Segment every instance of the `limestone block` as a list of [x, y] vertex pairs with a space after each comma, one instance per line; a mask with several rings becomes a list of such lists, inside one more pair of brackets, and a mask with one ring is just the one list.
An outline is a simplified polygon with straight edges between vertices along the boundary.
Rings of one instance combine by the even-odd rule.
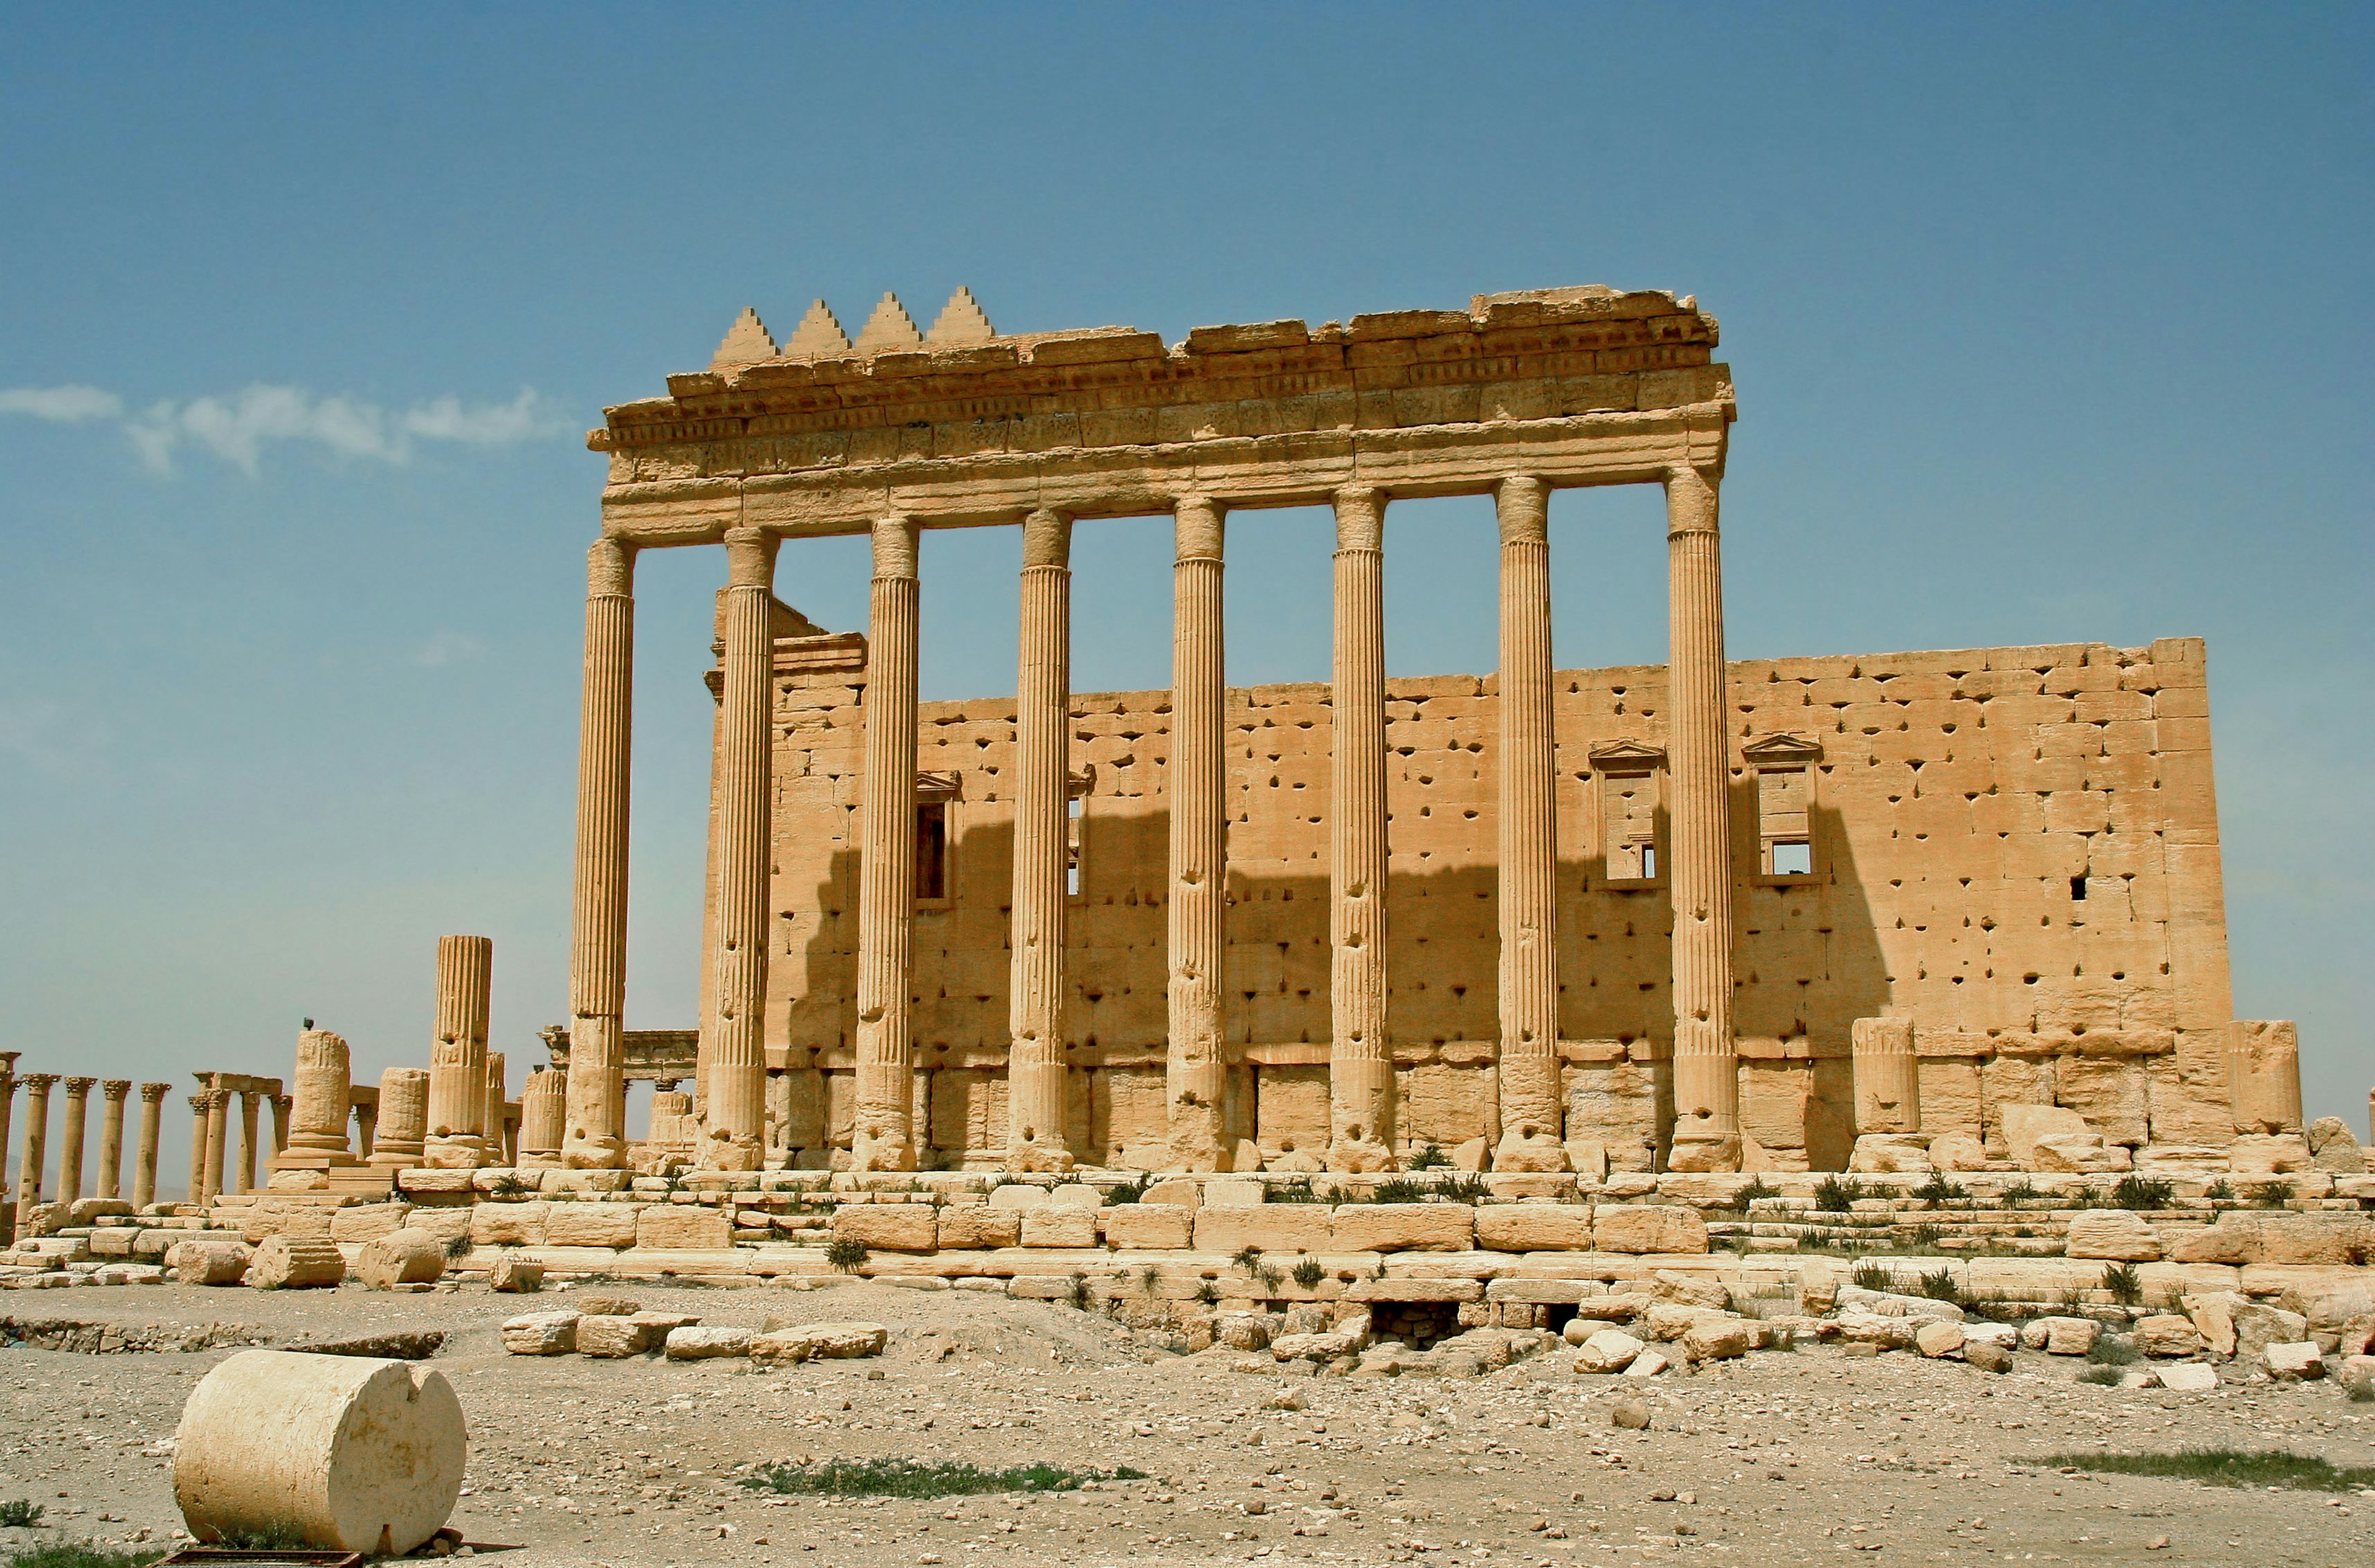
[[2213, 1355], [2224, 1358], [2234, 1355], [2237, 1346], [2237, 1330], [2233, 1315], [2248, 1300], [2235, 1291], [2191, 1292], [2181, 1297], [2180, 1304]]
[[1982, 1137], [1991, 1150], [2002, 1147], [2018, 1167], [2029, 1168], [2011, 1148], [2003, 1122], [2004, 1110], [2016, 1105], [2050, 1106], [2053, 1101], [2050, 1061], [2015, 1055], [1999, 1055], [1984, 1060], [1979, 1072], [1983, 1123]]
[[1564, 1144], [1568, 1168], [1585, 1181], [1596, 1183], [1606, 1180], [1610, 1163], [1608, 1147], [1601, 1140], [1568, 1138]]
[[2064, 1256], [2074, 1258], [2155, 1262], [2162, 1256], [2162, 1243], [2151, 1225], [2139, 1215], [2125, 1209], [2089, 1209], [2074, 1216], [2068, 1229]]
[[845, 1204], [836, 1208], [833, 1221], [833, 1235], [835, 1240], [853, 1240], [877, 1251], [933, 1252], [938, 1244], [935, 1209], [925, 1204]]
[[1471, 1303], [1483, 1301], [1485, 1286], [1482, 1280], [1464, 1279], [1409, 1279], [1388, 1278], [1355, 1280], [1345, 1292], [1344, 1299], [1355, 1303]]
[[1067, 1205], [1049, 1204], [1041, 1208], [1023, 1211], [1021, 1216], [1021, 1244], [1027, 1247], [1059, 1248], [1093, 1248], [1098, 1244], [1095, 1211]]
[[1655, 1298], [1640, 1291], [1621, 1291], [1584, 1297], [1576, 1303], [1577, 1318], [1601, 1322], [1630, 1322], [1647, 1313], [1655, 1303]]
[[266, 1238], [257, 1248], [244, 1278], [250, 1287], [261, 1289], [297, 1289], [334, 1287], [345, 1278], [346, 1267], [344, 1256], [325, 1231], [314, 1235], [293, 1236], [286, 1232]]
[[1244, 1207], [1216, 1207], [1209, 1203], [1194, 1216], [1194, 1245], [1196, 1250], [1228, 1255], [1250, 1245], [1265, 1252], [1327, 1251], [1332, 1248], [1329, 1209], [1320, 1205], [1287, 1204]]
[[2190, 1318], [2183, 1315], [2162, 1314], [2140, 1318], [2133, 1326], [2133, 1337], [2136, 1348], [2142, 1355], [2157, 1358], [2180, 1358], [2199, 1355], [2204, 1348], [2205, 1341]]
[[1261, 1182], [1249, 1180], [1222, 1179], [1204, 1183], [1202, 1192], [1203, 1207], [1241, 1207], [1262, 1204], [1267, 1201], [1267, 1188]]
[[1317, 1333], [1283, 1335], [1273, 1339], [1270, 1347], [1273, 1358], [1280, 1362], [1301, 1360], [1321, 1362], [1357, 1353], [1363, 1347], [1359, 1337], [1341, 1330]]
[[1980, 1141], [1986, 1129], [1979, 1062], [1965, 1058], [1921, 1057], [1918, 1062], [1918, 1090], [1922, 1130], [1932, 1136], [1933, 1146], [1938, 1138], [1956, 1136]]
[[732, 1219], [725, 1209], [694, 1205], [656, 1204], [644, 1208], [636, 1219], [633, 1244], [640, 1248], [706, 1251], [727, 1249], [734, 1244]]
[[[2101, 1332], [2101, 1325], [2093, 1319], [2070, 1316], [2050, 1316], [2033, 1320], [2030, 1327], [2040, 1326], [2044, 1329], [2041, 1347], [2047, 1353], [2056, 1355], [2085, 1355], [2092, 1350]], [[2024, 1343], [2027, 1340], [2025, 1329]]]
[[1565, 1128], [1568, 1138], [1596, 1141], [1603, 1144], [1611, 1168], [1644, 1172], [1653, 1166], [1659, 1124], [1659, 1064], [1632, 1062], [1628, 1057], [1610, 1061], [1570, 1064], [1564, 1075], [1566, 1109]]
[[1928, 1151], [1928, 1138], [1919, 1135], [1867, 1133], [1857, 1136], [1849, 1164], [1849, 1172], [1864, 1173], [1924, 1173], [1934, 1169]]
[[1140, 1197], [1140, 1205], [1169, 1205], [1195, 1208], [1200, 1204], [1199, 1184], [1192, 1179], [1175, 1178], [1150, 1184]]
[[2049, 1136], [2037, 1138], [2032, 1148], [2032, 1169], [2041, 1173], [2070, 1173], [2120, 1172], [2132, 1169], [2132, 1154], [2125, 1146], [2109, 1143], [2098, 1134], [2090, 1132], [2081, 1135]]
[[1653, 1349], [1646, 1349], [1619, 1374], [1626, 1377], [1642, 1378], [1658, 1376], [1670, 1370], [1673, 1363], [1667, 1356]]
[[176, 1433], [174, 1494], [188, 1527], [203, 1542], [235, 1535], [294, 1532], [304, 1546], [391, 1555], [408, 1553], [443, 1528], [459, 1494], [468, 1446], [462, 1408], [441, 1372], [402, 1361], [258, 1350], [233, 1355], [208, 1373], [189, 1397]]
[[2046, 1138], [2086, 1138], [2092, 1133], [2081, 1113], [2062, 1107], [2015, 1102], [1999, 1106], [1999, 1117], [2009, 1158], [2017, 1170], [2038, 1171], [2037, 1143]]
[[398, 1200], [336, 1208], [330, 1214], [330, 1234], [335, 1241], [347, 1244], [361, 1244], [404, 1227], [411, 1207]]
[[2365, 1220], [2354, 1215], [2332, 1213], [2292, 1215], [2273, 1213], [2258, 1218], [2254, 1262], [2279, 1265], [2354, 1266], [2366, 1264], [2375, 1250], [2375, 1235]]
[[1507, 1252], [1551, 1251], [1589, 1251], [1592, 1245], [1591, 1207], [1585, 1205], [1529, 1203], [1484, 1205], [1474, 1209], [1475, 1243], [1481, 1249]]
[[816, 1322], [790, 1326], [776, 1326], [772, 1319], [750, 1343], [750, 1353], [753, 1360], [799, 1362], [814, 1359], [855, 1359], [879, 1355], [887, 1345], [888, 1328], [880, 1323], [860, 1320]]
[[1706, 1221], [1696, 1209], [1684, 1207], [1651, 1205], [1598, 1205], [1593, 1208], [1593, 1236], [1596, 1251], [1632, 1254], [1706, 1254], [1709, 1249]]
[[1047, 1201], [1055, 1206], [1094, 1210], [1104, 1206], [1104, 1196], [1098, 1188], [1087, 1183], [1072, 1182], [1058, 1185], [1047, 1193]]
[[748, 1328], [729, 1326], [684, 1326], [668, 1330], [664, 1340], [666, 1359], [672, 1361], [690, 1361], [744, 1357], [750, 1353], [753, 1337]]
[[241, 1283], [254, 1256], [250, 1248], [231, 1235], [224, 1234], [178, 1243], [169, 1253], [165, 1263], [178, 1283], [188, 1285], [230, 1285]]
[[2274, 1174], [2304, 1172], [2312, 1168], [2314, 1161], [2305, 1138], [2298, 1133], [2253, 1133], [2238, 1135], [2227, 1148], [2228, 1169], [2238, 1174]]
[[545, 1269], [541, 1263], [513, 1256], [499, 1256], [489, 1267], [489, 1283], [491, 1290], [500, 1293], [535, 1293], [540, 1290]]
[[2162, 1388], [2179, 1392], [2207, 1392], [2218, 1387], [2219, 1379], [2214, 1367], [2203, 1362], [2182, 1362], [2156, 1369]]
[[555, 1201], [548, 1206], [545, 1218], [545, 1244], [549, 1246], [568, 1246], [625, 1248], [635, 1245], [637, 1205], [590, 1202]]
[[549, 1206], [541, 1201], [520, 1202], [482, 1202], [473, 1207], [469, 1221], [469, 1234], [474, 1246], [541, 1245], [546, 1240], [545, 1220]]
[[1269, 1349], [1275, 1322], [1270, 1315], [1252, 1313], [1221, 1314], [1213, 1322], [1214, 1338], [1220, 1342], [1238, 1350], [1252, 1351]]
[[2229, 1047], [2230, 1089], [2235, 1130], [2247, 1134], [2279, 1134], [2298, 1131], [2302, 1126], [2297, 1030], [2289, 1020], [2237, 1020], [2230, 1026]]
[[2364, 1173], [2367, 1168], [2363, 1149], [2346, 1125], [2337, 1117], [2322, 1117], [2311, 1123], [2306, 1131], [2306, 1141], [2310, 1149], [2313, 1169], [2339, 1173]]
[[527, 1355], [559, 1355], [572, 1353], [576, 1350], [576, 1327], [581, 1315], [573, 1310], [556, 1310], [522, 1315], [507, 1320], [501, 1326], [500, 1336], [503, 1347], [509, 1353]]
[[937, 1246], [942, 1250], [982, 1250], [1020, 1245], [1023, 1217], [1019, 1211], [977, 1203], [939, 1208], [937, 1220]]
[[2269, 1345], [2300, 1342], [2308, 1338], [2306, 1315], [2260, 1302], [2245, 1300], [2230, 1308], [2235, 1332], [2235, 1356], [2247, 1363], [2259, 1361]]
[[1924, 1323], [1915, 1330], [1914, 1344], [1917, 1350], [1925, 1358], [1937, 1359], [1959, 1353], [1963, 1349], [1967, 1336], [1962, 1324], [1932, 1321]]
[[1929, 1297], [1870, 1290], [1849, 1283], [1837, 1286], [1833, 1300], [1839, 1310], [1937, 1321], [1965, 1322], [1965, 1310], [1952, 1303]]
[[1601, 1328], [1589, 1333], [1580, 1343], [1575, 1367], [1576, 1373], [1587, 1374], [1606, 1374], [1619, 1373], [1639, 1357], [1647, 1348], [1645, 1342], [1632, 1335], [1613, 1328]]
[[396, 1285], [432, 1282], [443, 1277], [446, 1262], [443, 1244], [436, 1236], [423, 1230], [408, 1229], [394, 1232], [365, 1244], [354, 1261], [352, 1275], [367, 1288], [383, 1291]]
[[1745, 1354], [1751, 1347], [1752, 1338], [1750, 1326], [1742, 1319], [1728, 1316], [1704, 1318], [1691, 1326], [1681, 1337], [1680, 1343], [1686, 1360], [1696, 1362], [1736, 1358]]
[[640, 1315], [588, 1315], [578, 1317], [575, 1326], [575, 1346], [580, 1354], [599, 1359], [617, 1359], [642, 1354], [652, 1347], [654, 1327], [640, 1320]]
[[1193, 1229], [1194, 1211], [1176, 1205], [1154, 1206], [1142, 1202], [1117, 1206], [1103, 1213], [1104, 1238], [1108, 1245], [1127, 1249], [1156, 1248], [1184, 1250], [1189, 1246]]
[[2375, 1392], [2375, 1355], [2360, 1353], [2347, 1356], [2342, 1362], [2336, 1373], [2337, 1379], [2346, 1395], [2357, 1400], [2363, 1401]]
[[1989, 1161], [1984, 1145], [1978, 1137], [1965, 1134], [1949, 1134], [1932, 1138], [1927, 1151], [1932, 1166], [1936, 1170], [1949, 1172], [1980, 1171], [1987, 1168]]
[[2059, 1057], [2054, 1069], [2056, 1103], [2082, 1114], [2089, 1130], [2101, 1134], [2108, 1143], [2133, 1147], [2148, 1142], [2148, 1110], [2145, 1076], [2143, 1067], [2134, 1058], [2082, 1056]]
[[2302, 1381], [2323, 1377], [2325, 1369], [2322, 1350], [2313, 1341], [2265, 1345], [2262, 1353], [2263, 1363], [2271, 1378], [2280, 1382]]
[[2002, 1345], [1988, 1341], [1967, 1341], [1962, 1353], [1965, 1362], [1979, 1370], [1999, 1374], [2009, 1373], [2015, 1363], [2011, 1350]]
[[1914, 1348], [1920, 1322], [1910, 1318], [1849, 1310], [1839, 1312], [1834, 1319], [1840, 1338], [1850, 1344], [1869, 1344], [1886, 1350]]
[[988, 1196], [989, 1208], [1004, 1210], [1022, 1210], [1040, 1208], [1051, 1201], [1046, 1188], [1025, 1183], [1007, 1183], [995, 1187]]
[[1339, 1205], [1332, 1211], [1331, 1231], [1335, 1251], [1466, 1251], [1474, 1244], [1474, 1208], [1464, 1204], [1394, 1204]]

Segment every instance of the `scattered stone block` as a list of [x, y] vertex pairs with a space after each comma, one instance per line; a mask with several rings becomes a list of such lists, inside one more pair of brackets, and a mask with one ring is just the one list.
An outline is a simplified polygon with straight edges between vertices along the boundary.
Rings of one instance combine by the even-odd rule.
[[2312, 1340], [2292, 1343], [2272, 1343], [2263, 1347], [2262, 1352], [2263, 1362], [2270, 1376], [2278, 1381], [2300, 1381], [2319, 1378], [2324, 1374], [2325, 1367], [2321, 1348]]
[[585, 1315], [576, 1319], [575, 1346], [580, 1354], [597, 1359], [618, 1359], [643, 1354], [652, 1347], [653, 1328], [634, 1315]]
[[443, 1276], [446, 1261], [443, 1242], [424, 1230], [408, 1229], [394, 1232], [365, 1244], [353, 1263], [352, 1273], [366, 1288], [380, 1290], [434, 1282]]
[[585, 1316], [605, 1315], [631, 1316], [642, 1310], [639, 1300], [623, 1296], [588, 1292], [576, 1297], [576, 1307]]
[[664, 1342], [665, 1357], [672, 1362], [745, 1357], [750, 1353], [753, 1337], [750, 1329], [731, 1326], [696, 1326], [677, 1327], [668, 1331]]
[[500, 1336], [503, 1348], [512, 1354], [553, 1356], [573, 1353], [577, 1348], [576, 1326], [582, 1315], [575, 1311], [566, 1309], [528, 1314], [508, 1319], [501, 1326]]
[[1963, 1350], [1963, 1358], [1967, 1363], [1984, 1371], [2000, 1374], [2009, 1373], [2014, 1364], [2014, 1356], [2006, 1347], [1993, 1341], [1967, 1341]]
[[489, 1284], [493, 1291], [503, 1293], [535, 1293], [540, 1290], [545, 1269], [541, 1263], [513, 1256], [499, 1256], [489, 1267]]
[[2364, 1173], [2367, 1168], [2363, 1149], [2344, 1121], [2335, 1117], [2321, 1117], [2312, 1122], [2306, 1130], [2305, 1138], [2310, 1153], [2312, 1169], [2338, 1173]]
[[1709, 1318], [1694, 1324], [1681, 1338], [1680, 1344], [1685, 1358], [1693, 1363], [1740, 1357], [1747, 1353], [1752, 1344], [1750, 1326], [1739, 1318]]
[[246, 1244], [227, 1233], [179, 1243], [168, 1256], [168, 1265], [177, 1282], [187, 1285], [232, 1285], [242, 1283], [254, 1256]]
[[1625, 1332], [1611, 1328], [1599, 1328], [1590, 1332], [1580, 1340], [1574, 1370], [1582, 1374], [1610, 1374], [1621, 1372], [1647, 1349], [1644, 1341]]
[[1624, 1370], [1620, 1375], [1634, 1378], [1654, 1377], [1669, 1371], [1673, 1363], [1667, 1356], [1655, 1349], [1644, 1349]]
[[750, 1353], [754, 1360], [798, 1362], [810, 1360], [857, 1359], [880, 1354], [887, 1345], [888, 1328], [881, 1324], [862, 1320], [819, 1322], [789, 1326], [776, 1326], [772, 1318], [750, 1342]]
[[2218, 1386], [2219, 1379], [2215, 1370], [2209, 1364], [2197, 1362], [2189, 1362], [2166, 1365], [2156, 1369], [2161, 1387], [2174, 1391], [2184, 1392], [2207, 1392]]
[[2133, 1338], [2139, 1353], [2152, 1358], [2184, 1358], [2199, 1355], [2204, 1348], [2204, 1337], [2188, 1316], [2174, 1315], [2155, 1315], [2139, 1319], [2133, 1328]]
[[2122, 1209], [2088, 1209], [2073, 1217], [2068, 1229], [2064, 1256], [2074, 1259], [2097, 1259], [2121, 1261], [2157, 1261], [2164, 1254], [2161, 1240], [2149, 1222], [2134, 1212]]
[[268, 1237], [258, 1245], [243, 1279], [250, 1287], [261, 1289], [304, 1289], [335, 1287], [345, 1278], [347, 1267], [342, 1254], [325, 1231], [315, 1234], [293, 1236], [286, 1232]]
[[1613, 1425], [1621, 1430], [1648, 1430], [1650, 1424], [1651, 1417], [1648, 1405], [1638, 1400], [1621, 1400], [1611, 1409], [1610, 1417]]
[[1962, 1324], [1932, 1321], [1924, 1323], [1914, 1331], [1914, 1347], [1922, 1356], [1932, 1359], [1941, 1359], [1962, 1351], [1966, 1344], [1966, 1334]]

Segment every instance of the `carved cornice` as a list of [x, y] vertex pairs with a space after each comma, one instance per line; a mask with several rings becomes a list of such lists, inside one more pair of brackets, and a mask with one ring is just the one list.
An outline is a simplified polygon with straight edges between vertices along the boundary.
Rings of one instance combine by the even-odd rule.
[[1593, 771], [1608, 773], [1629, 774], [1657, 772], [1666, 765], [1665, 749], [1635, 739], [1623, 739], [1597, 745], [1589, 750], [1588, 757]]
[[1752, 768], [1792, 768], [1809, 766], [1821, 761], [1822, 750], [1819, 741], [1785, 732], [1763, 737], [1744, 744], [1741, 751], [1743, 761]]

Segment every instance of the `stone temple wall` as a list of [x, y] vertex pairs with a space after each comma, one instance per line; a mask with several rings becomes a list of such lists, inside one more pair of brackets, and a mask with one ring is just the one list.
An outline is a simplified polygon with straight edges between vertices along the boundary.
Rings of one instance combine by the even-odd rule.
[[[2225, 1049], [2231, 1011], [2203, 643], [2169, 638], [2140, 649], [2079, 644], [1737, 662], [1729, 667], [1743, 1125], [1777, 1169], [1841, 1169], [1855, 1136], [1849, 1036], [1859, 1017], [1915, 1020], [1923, 1132], [1979, 1136], [2002, 1158], [2003, 1103], [2059, 1103], [2079, 1111], [2113, 1144], [2224, 1144], [2233, 1137]], [[1670, 904], [1661, 876], [1664, 667], [1637, 666], [1558, 674], [1560, 1032], [1569, 1138], [1603, 1141], [1616, 1169], [1649, 1169], [1671, 1120]], [[1406, 1144], [1452, 1146], [1495, 1132], [1495, 680], [1452, 675], [1388, 683], [1390, 1010]], [[1231, 1136], [1256, 1138], [1273, 1166], [1322, 1148], [1327, 1133], [1329, 690], [1303, 683], [1233, 690], [1229, 697], [1230, 900], [1225, 983]], [[1076, 694], [1072, 705], [1080, 855], [1069, 931], [1073, 1148], [1093, 1162], [1163, 1166], [1168, 693]], [[777, 1140], [793, 1151], [848, 1142], [864, 660], [860, 638], [778, 638], [770, 1054], [786, 1064]], [[925, 703], [917, 766], [947, 822], [946, 898], [919, 905], [915, 961], [918, 1093], [940, 1161], [992, 1161], [1004, 1142], [1013, 701]], [[1766, 836], [1803, 838], [1812, 870], [1766, 858]]]

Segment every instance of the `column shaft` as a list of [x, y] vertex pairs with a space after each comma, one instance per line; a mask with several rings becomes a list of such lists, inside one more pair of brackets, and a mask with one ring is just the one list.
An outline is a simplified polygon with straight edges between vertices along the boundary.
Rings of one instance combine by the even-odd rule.
[[1686, 465], [1670, 470], [1666, 481], [1670, 549], [1669, 767], [1673, 788], [1671, 808], [1675, 1125], [1668, 1167], [1681, 1171], [1737, 1171], [1741, 1160], [1737, 1058], [1732, 1020], [1732, 924], [1725, 707], [1725, 664], [1716, 475]]
[[855, 1170], [914, 1170], [922, 1136], [912, 1115], [912, 960], [916, 847], [916, 791], [919, 601], [916, 526], [906, 517], [879, 519], [874, 526], [865, 714], [856, 1044], [856, 1092], [852, 1162]]
[[[18, 1053], [0, 1053], [0, 1200], [8, 1199], [12, 1194], [7, 1159], [11, 1145], [10, 1141], [14, 1098], [18, 1080], [13, 1070]], [[0, 1240], [13, 1241], [13, 1233], [6, 1223], [0, 1223]]]
[[1031, 513], [1023, 527], [1012, 874], [1009, 1165], [1019, 1170], [1067, 1170], [1074, 1161], [1066, 1138], [1068, 1060], [1065, 1024], [1066, 859], [1069, 793], [1069, 517], [1059, 512]]
[[24, 1137], [18, 1188], [18, 1223], [19, 1234], [23, 1234], [30, 1210], [42, 1201], [47, 1149], [49, 1093], [58, 1076], [52, 1074], [28, 1074], [19, 1079], [27, 1092]]
[[301, 1032], [295, 1055], [292, 1127], [288, 1151], [328, 1159], [308, 1162], [346, 1163], [349, 1159], [347, 1127], [351, 1102], [350, 1051], [343, 1038], [329, 1031], [309, 1030]]
[[271, 1155], [276, 1157], [287, 1149], [289, 1134], [289, 1119], [293, 1104], [293, 1096], [287, 1092], [267, 1097], [273, 1121]]
[[195, 1205], [204, 1202], [206, 1185], [210, 1103], [209, 1095], [203, 1091], [189, 1097], [187, 1102], [194, 1114], [192, 1149], [185, 1202]]
[[1176, 1169], [1226, 1171], [1231, 1161], [1223, 1127], [1223, 968], [1225, 949], [1226, 808], [1223, 511], [1208, 497], [1188, 497], [1175, 507], [1175, 607], [1171, 757], [1169, 767], [1168, 1021], [1165, 1085], [1171, 1161]]
[[1498, 829], [1498, 1104], [1502, 1130], [1494, 1167], [1512, 1171], [1566, 1170], [1556, 1051], [1558, 992], [1555, 916], [1555, 765], [1551, 602], [1546, 521], [1547, 488], [1538, 477], [1504, 479], [1496, 492], [1500, 538]]
[[161, 1126], [161, 1103], [171, 1087], [168, 1084], [151, 1082], [140, 1084], [141, 1108], [132, 1202], [136, 1209], [145, 1210], [156, 1202], [156, 1188]]
[[96, 1197], [107, 1200], [122, 1199], [122, 1174], [125, 1103], [133, 1085], [131, 1080], [104, 1080], [101, 1085], [103, 1099], [100, 1161], [96, 1180]]
[[769, 815], [773, 674], [771, 617], [775, 538], [760, 529], [736, 528], [726, 535], [730, 577], [726, 597], [721, 741], [717, 754], [718, 889], [714, 940], [712, 1060], [707, 1076], [701, 1164], [707, 1169], [758, 1170], [763, 1161], [764, 1074], [763, 1012], [766, 990], [770, 848]]
[[240, 1105], [237, 1165], [232, 1174], [231, 1191], [239, 1195], [254, 1191], [260, 1104], [258, 1092], [244, 1090], [237, 1094]]
[[1385, 954], [1388, 862], [1386, 785], [1382, 528], [1385, 499], [1374, 489], [1353, 489], [1335, 496], [1338, 547], [1334, 556], [1334, 627], [1330, 824], [1331, 943], [1330, 1169], [1368, 1172], [1393, 1168], [1395, 1161], [1395, 1080], [1388, 1028]]
[[372, 1134], [371, 1164], [397, 1170], [419, 1165], [423, 1155], [430, 1075], [419, 1068], [389, 1067], [380, 1080], [377, 1114]]
[[203, 1187], [204, 1200], [209, 1202], [223, 1192], [228, 1145], [227, 1126], [230, 1095], [227, 1091], [209, 1087], [207, 1096], [207, 1132], [205, 1178]]
[[436, 1022], [430, 1066], [428, 1116], [422, 1162], [428, 1168], [475, 1169], [486, 1163], [485, 1106], [491, 974], [491, 938], [451, 934], [438, 938], [436, 960]]
[[564, 1161], [573, 1168], [610, 1168], [624, 1163], [624, 1131], [614, 1113], [620, 1089], [627, 909], [633, 614], [632, 547], [606, 536], [589, 549], [571, 959], [571, 1023]]
[[59, 1201], [73, 1203], [82, 1197], [89, 1092], [96, 1080], [86, 1078], [65, 1079], [65, 1102], [60, 1161]]

